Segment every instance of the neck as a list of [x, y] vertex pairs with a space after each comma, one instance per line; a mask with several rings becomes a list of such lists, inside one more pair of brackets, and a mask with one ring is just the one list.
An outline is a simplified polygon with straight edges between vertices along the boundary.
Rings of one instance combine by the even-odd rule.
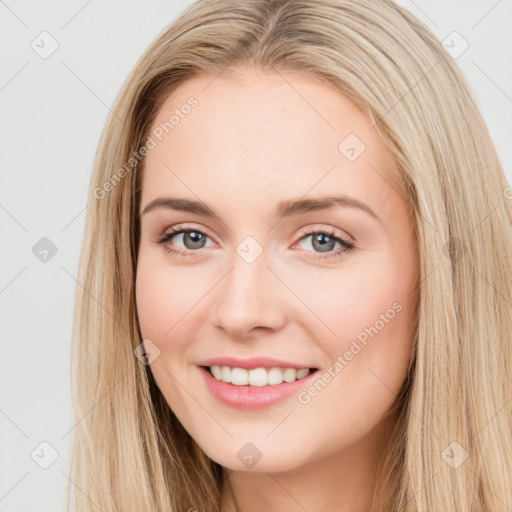
[[385, 449], [396, 424], [396, 417], [390, 415], [374, 429], [358, 442], [339, 451], [306, 463], [297, 468], [284, 472], [224, 471], [224, 482], [221, 512], [258, 512], [262, 510], [269, 512], [286, 510], [288, 512], [317, 512], [328, 510], [335, 512], [367, 512], [371, 509], [375, 487], [379, 478], [379, 468], [385, 454]]

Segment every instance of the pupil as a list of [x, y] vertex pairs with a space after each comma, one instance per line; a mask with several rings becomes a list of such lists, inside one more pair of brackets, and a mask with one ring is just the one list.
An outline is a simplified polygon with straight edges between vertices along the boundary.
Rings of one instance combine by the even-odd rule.
[[[334, 239], [327, 235], [321, 233], [314, 237], [313, 238], [313, 245], [315, 249], [320, 249], [320, 252], [328, 252], [333, 249], [333, 247]], [[318, 244], [320, 245], [315, 245]]]
[[200, 233], [192, 231], [185, 233], [184, 241], [188, 239], [187, 238], [191, 240], [192, 248], [196, 248], [198, 247], [193, 244], [199, 244], [199, 247], [202, 247], [201, 243], [202, 239], [203, 238], [201, 233]]

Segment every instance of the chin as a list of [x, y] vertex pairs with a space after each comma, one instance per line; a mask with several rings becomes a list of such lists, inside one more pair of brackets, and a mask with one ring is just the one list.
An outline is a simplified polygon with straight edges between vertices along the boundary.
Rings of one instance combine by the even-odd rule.
[[287, 449], [292, 453], [283, 452], [283, 443], [281, 443], [281, 448], [274, 446], [265, 446], [265, 442], [253, 442], [249, 441], [239, 442], [233, 441], [232, 445], [224, 447], [221, 451], [218, 445], [214, 447], [201, 447], [208, 457], [225, 468], [232, 471], [238, 471], [265, 472], [275, 473], [291, 471], [299, 468], [308, 462], [304, 449], [304, 443], [299, 443], [299, 446], [293, 446], [287, 445]]

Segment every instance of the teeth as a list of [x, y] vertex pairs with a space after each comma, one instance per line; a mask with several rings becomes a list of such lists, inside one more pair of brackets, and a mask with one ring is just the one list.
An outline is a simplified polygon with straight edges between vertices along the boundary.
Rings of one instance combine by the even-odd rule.
[[306, 376], [310, 373], [309, 369], [301, 369], [297, 370], [296, 378], [299, 379], [300, 379]]
[[236, 368], [236, 367], [232, 369], [231, 374], [231, 383], [232, 383], [236, 385], [247, 385], [249, 381], [249, 376], [247, 370], [240, 368]]
[[225, 382], [231, 382], [231, 368], [226, 366], [223, 366], [221, 369], [221, 380]]
[[222, 380], [222, 371], [220, 366], [212, 366], [210, 369], [214, 377], [218, 380]]
[[283, 380], [286, 382], [292, 382], [296, 380], [297, 370], [296, 370], [292, 368], [286, 368], [282, 375], [283, 375]]
[[266, 386], [268, 383], [268, 371], [264, 368], [258, 368], [249, 370], [248, 375], [249, 373], [248, 381], [250, 385], [255, 386]]
[[274, 385], [281, 384], [283, 381], [283, 372], [278, 368], [271, 368], [268, 372], [268, 384], [270, 385]]
[[215, 365], [210, 367], [211, 374], [217, 379], [235, 385], [244, 386], [248, 385], [252, 386], [261, 387], [269, 385], [277, 385], [285, 382], [289, 383], [304, 378], [310, 373], [309, 369], [280, 368], [274, 367], [268, 369], [261, 367], [249, 370], [236, 367], [232, 368], [227, 366], [219, 366]]

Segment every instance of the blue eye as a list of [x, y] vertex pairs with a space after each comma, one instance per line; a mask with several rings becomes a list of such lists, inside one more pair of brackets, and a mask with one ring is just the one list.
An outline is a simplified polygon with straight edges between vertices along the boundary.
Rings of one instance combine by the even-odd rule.
[[[192, 226], [179, 226], [173, 227], [156, 241], [159, 244], [163, 245], [167, 244], [166, 249], [169, 253], [173, 253], [182, 256], [195, 256], [198, 250], [205, 247], [206, 241], [209, 237], [202, 231], [193, 227]], [[324, 260], [342, 256], [350, 252], [355, 248], [354, 244], [338, 236], [334, 233], [328, 230], [312, 230], [303, 232], [299, 242], [311, 237], [311, 248], [321, 251], [312, 259]], [[168, 243], [173, 239], [182, 234], [182, 242], [185, 246], [185, 250], [179, 249]], [[338, 250], [333, 252], [336, 244], [341, 246]], [[326, 253], [325, 257], [322, 253]]]
[[[194, 228], [186, 228], [182, 226], [177, 226], [176, 228], [172, 227], [169, 232], [165, 233], [161, 238], [157, 240], [157, 243], [164, 245], [177, 236], [183, 234], [182, 242], [188, 242], [184, 245], [190, 245], [184, 248], [190, 251], [195, 252], [205, 246], [205, 242], [208, 237], [204, 232]], [[176, 253], [185, 256], [193, 255], [180, 249], [176, 249], [169, 245], [167, 247], [167, 252]]]
[[[300, 240], [300, 242], [312, 236], [311, 245], [312, 247], [318, 249], [322, 252], [328, 254], [325, 256], [320, 256], [314, 258], [323, 260], [342, 256], [347, 253], [351, 252], [355, 248], [354, 244], [338, 236], [334, 233], [328, 230], [311, 230], [304, 233]], [[341, 247], [338, 251], [332, 252], [336, 243], [339, 243]]]

